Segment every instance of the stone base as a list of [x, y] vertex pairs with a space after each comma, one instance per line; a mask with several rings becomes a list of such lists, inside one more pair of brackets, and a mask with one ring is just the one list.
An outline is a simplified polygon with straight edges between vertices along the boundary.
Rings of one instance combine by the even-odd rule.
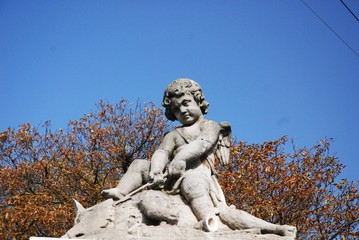
[[[213, 232], [207, 232], [202, 229], [202, 224], [200, 224], [194, 215], [190, 207], [180, 195], [169, 195], [170, 207], [179, 210], [179, 218], [176, 224], [167, 223], [164, 221], [155, 222], [142, 214], [138, 206], [142, 198], [136, 195], [132, 199], [115, 206], [113, 200], [109, 199], [85, 210], [82, 206], [78, 207], [78, 215], [75, 221], [77, 223], [60, 239], [77, 239], [100, 240], [169, 240], [210, 240], [214, 239], [219, 240], [232, 240], [230, 239], [245, 240], [255, 239], [258, 240], [291, 240], [295, 239], [295, 235], [290, 237], [284, 237], [272, 234], [261, 234], [260, 229], [232, 230], [225, 224], [221, 222], [219, 216], [214, 216], [214, 221], [218, 223], [218, 230]], [[29, 240], [52, 240], [57, 238], [45, 238], [33, 237]], [[147, 193], [141, 193], [140, 195]]]
[[[30, 239], [28, 240], [49, 240], [62, 239], [67, 240], [63, 238], [58, 238], [44, 237], [30, 237]], [[84, 240], [96, 240], [94, 239], [81, 239]]]
[[[172, 240], [196, 240], [201, 239], [210, 240], [214, 239], [219, 240], [230, 240], [228, 239], [244, 240], [289, 240], [294, 238], [282, 237], [277, 235], [269, 234], [260, 234], [260, 229], [250, 229], [246, 230], [227, 231], [221, 232], [203, 233], [202, 237], [196, 236], [188, 236], [183, 237], [179, 236], [175, 237], [176, 238], [171, 237]], [[148, 236], [149, 237], [141, 236], [128, 236], [124, 237], [124, 236], [116, 238], [110, 237], [100, 236], [95, 238], [79, 238], [83, 240], [112, 240], [116, 239], [147, 240], [169, 240], [168, 236], [159, 237], [159, 236], [154, 237]], [[62, 239], [66, 239], [70, 240], [70, 238], [59, 238], [37, 237], [31, 237], [30, 240], [49, 240]]]

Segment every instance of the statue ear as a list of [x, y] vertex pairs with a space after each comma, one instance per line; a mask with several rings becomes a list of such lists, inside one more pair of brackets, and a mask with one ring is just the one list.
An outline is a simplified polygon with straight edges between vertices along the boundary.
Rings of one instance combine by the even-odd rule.
[[85, 211], [85, 209], [77, 200], [73, 199], [72, 199], [74, 203], [74, 206], [76, 211], [76, 215], [75, 222], [78, 220], [78, 216]]

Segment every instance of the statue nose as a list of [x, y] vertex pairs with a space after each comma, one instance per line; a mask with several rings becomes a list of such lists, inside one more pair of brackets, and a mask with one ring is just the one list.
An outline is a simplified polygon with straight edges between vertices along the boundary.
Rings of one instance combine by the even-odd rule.
[[187, 112], [187, 109], [184, 107], [180, 107], [180, 112], [183, 113]]

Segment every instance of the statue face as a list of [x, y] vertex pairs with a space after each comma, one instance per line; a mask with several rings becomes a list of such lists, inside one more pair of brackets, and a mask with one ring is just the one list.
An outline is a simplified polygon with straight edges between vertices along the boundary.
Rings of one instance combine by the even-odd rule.
[[171, 101], [171, 110], [174, 115], [178, 121], [187, 126], [190, 125], [194, 124], [197, 120], [203, 117], [202, 111], [197, 103], [194, 99], [192, 95], [188, 94], [182, 95], [184, 96], [173, 98]]

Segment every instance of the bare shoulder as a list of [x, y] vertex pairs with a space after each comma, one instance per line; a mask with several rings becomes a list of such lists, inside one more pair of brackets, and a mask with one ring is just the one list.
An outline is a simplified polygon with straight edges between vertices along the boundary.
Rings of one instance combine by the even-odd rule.
[[212, 120], [204, 119], [203, 119], [200, 124], [202, 129], [208, 128], [213, 129], [219, 129], [220, 127], [218, 123]]
[[212, 120], [203, 119], [200, 126], [201, 132], [200, 138], [201, 136], [201, 138], [211, 142], [216, 143], [218, 139], [220, 131], [220, 127], [219, 124]]
[[170, 131], [165, 134], [160, 145], [158, 149], [165, 150], [171, 152], [174, 148], [176, 140], [176, 135], [175, 131]]
[[173, 141], [176, 137], [176, 132], [175, 130], [171, 130], [173, 131], [166, 132], [163, 138], [163, 141]]

